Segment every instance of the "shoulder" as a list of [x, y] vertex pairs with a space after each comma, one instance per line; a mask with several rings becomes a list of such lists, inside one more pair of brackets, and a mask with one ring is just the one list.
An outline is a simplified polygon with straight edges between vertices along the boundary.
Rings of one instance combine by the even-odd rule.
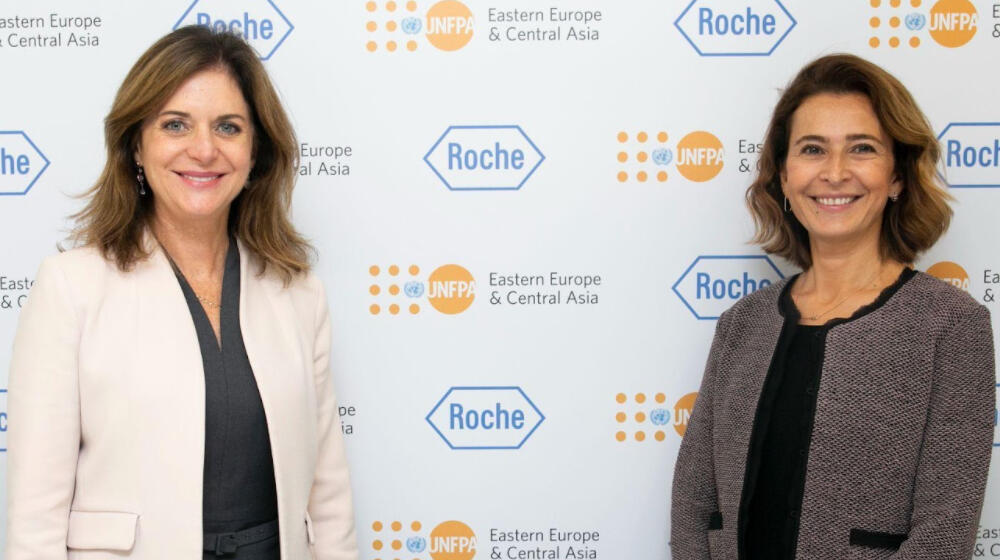
[[779, 299], [791, 279], [783, 279], [775, 283], [759, 289], [741, 298], [728, 309], [721, 314], [716, 325], [715, 337], [719, 340], [728, 340], [732, 337], [737, 338], [745, 338], [753, 333], [760, 334], [779, 331], [783, 323], [784, 318], [779, 310]]
[[897, 293], [898, 303], [914, 310], [926, 325], [949, 329], [958, 324], [969, 321], [989, 323], [990, 317], [989, 309], [975, 300], [969, 293], [946, 282], [922, 272], [917, 272]]
[[114, 268], [114, 264], [105, 259], [97, 248], [92, 246], [84, 246], [63, 251], [47, 257], [42, 261], [41, 270], [57, 270], [67, 274], [76, 273], [96, 273], [109, 268]]
[[775, 283], [759, 289], [741, 298], [724, 313], [720, 319], [732, 320], [738, 317], [760, 317], [777, 315], [780, 296], [794, 276], [789, 278], [785, 278]]
[[90, 246], [83, 246], [60, 252], [44, 258], [41, 263], [37, 275], [35, 284], [48, 287], [61, 286], [68, 290], [77, 298], [85, 298], [90, 294], [101, 291], [106, 284], [122, 274], [114, 263], [106, 259], [97, 248]]
[[314, 271], [310, 270], [296, 275], [283, 288], [291, 294], [293, 298], [303, 300], [316, 305], [321, 304], [325, 305], [326, 296], [324, 287], [322, 282]]
[[104, 299], [104, 295], [115, 290], [109, 284], [118, 274], [116, 266], [106, 260], [95, 247], [80, 247], [53, 254], [43, 259], [33, 280], [24, 312], [29, 315], [44, 310], [48, 310], [53, 313], [80, 318], [86, 315], [88, 309]]
[[261, 259], [251, 251], [246, 251], [249, 259], [247, 271], [258, 282], [266, 286], [266, 290], [284, 301], [290, 301], [297, 314], [301, 316], [310, 316], [325, 313], [327, 304], [324, 286], [317, 274], [312, 269], [296, 274], [287, 280], [273, 267], [267, 266], [261, 274]]

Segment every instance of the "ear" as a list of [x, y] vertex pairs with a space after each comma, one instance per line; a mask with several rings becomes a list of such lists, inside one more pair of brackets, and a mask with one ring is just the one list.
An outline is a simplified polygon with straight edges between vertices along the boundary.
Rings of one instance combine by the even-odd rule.
[[137, 144], [133, 152], [133, 157], [134, 161], [138, 166], [142, 166], [141, 157], [140, 155], [141, 151], [141, 145]]
[[890, 197], [898, 197], [901, 193], [903, 189], [903, 185], [901, 180], [898, 174], [894, 173], [891, 179], [888, 190]]

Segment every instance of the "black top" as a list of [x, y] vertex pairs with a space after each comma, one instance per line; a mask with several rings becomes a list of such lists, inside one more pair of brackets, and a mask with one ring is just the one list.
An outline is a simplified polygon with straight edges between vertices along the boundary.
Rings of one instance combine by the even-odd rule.
[[[224, 533], [238, 531], [276, 520], [278, 515], [276, 489], [268, 430], [263, 406], [244, 344], [239, 318], [240, 296], [240, 254], [235, 240], [231, 239], [225, 261], [220, 310], [220, 329], [221, 347], [202, 305], [180, 271], [174, 268], [194, 321], [203, 361], [205, 380], [206, 409], [203, 503], [203, 524], [205, 533]], [[267, 541], [239, 548], [236, 555], [226, 557], [244, 560], [279, 560], [278, 540], [276, 536]], [[207, 552], [205, 558], [214, 558], [213, 554]]]
[[795, 558], [800, 511], [804, 489], [809, 448], [822, 369], [826, 336], [832, 327], [858, 318], [879, 308], [907, 281], [914, 276], [915, 270], [906, 268], [894, 283], [881, 292], [874, 302], [860, 308], [848, 318], [834, 319], [822, 325], [810, 326], [799, 324], [800, 315], [791, 298], [790, 289], [796, 278], [787, 284], [780, 298], [780, 305], [785, 321], [763, 388], [756, 415], [747, 474], [752, 482], [745, 500], [749, 500], [746, 510], [744, 550], [746, 560], [791, 560]]

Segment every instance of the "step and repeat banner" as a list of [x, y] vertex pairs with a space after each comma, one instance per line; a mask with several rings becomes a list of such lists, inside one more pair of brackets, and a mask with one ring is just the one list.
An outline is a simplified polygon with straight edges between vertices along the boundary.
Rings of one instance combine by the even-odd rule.
[[[857, 53], [887, 67], [911, 89], [940, 137], [944, 156], [940, 169], [954, 196], [955, 220], [946, 237], [916, 265], [960, 287], [996, 312], [1000, 282], [1000, 74], [1000, 2], [981, 0], [673, 0], [344, 0], [317, 2], [302, 0], [0, 0], [0, 429], [0, 477], [6, 468], [6, 388], [11, 339], [39, 263], [65, 238], [71, 215], [103, 165], [102, 120], [128, 67], [155, 39], [179, 25], [200, 24], [241, 32], [263, 57], [297, 129], [301, 161], [294, 203], [294, 222], [318, 247], [318, 270], [329, 292], [334, 331], [334, 372], [352, 474], [361, 557], [368, 560], [667, 559], [671, 474], [719, 314], [741, 297], [797, 271], [746, 243], [753, 229], [743, 202], [772, 107], [786, 82], [811, 58], [835, 52]], [[976, 557], [1000, 559], [1000, 462], [994, 468], [976, 542]]]

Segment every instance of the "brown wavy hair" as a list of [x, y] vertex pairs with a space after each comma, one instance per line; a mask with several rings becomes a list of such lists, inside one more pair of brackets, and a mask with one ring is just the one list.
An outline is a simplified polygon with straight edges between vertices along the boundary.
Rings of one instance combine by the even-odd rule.
[[804, 269], [812, 265], [808, 233], [792, 212], [782, 211], [784, 202], [780, 179], [788, 153], [792, 120], [795, 111], [809, 97], [823, 93], [843, 94], [858, 93], [868, 98], [882, 127], [891, 138], [894, 161], [894, 176], [899, 179], [902, 188], [898, 201], [888, 204], [882, 216], [880, 250], [882, 258], [891, 258], [903, 263], [912, 263], [918, 254], [930, 248], [948, 228], [952, 214], [948, 201], [952, 199], [939, 180], [937, 170], [940, 153], [939, 144], [927, 119], [903, 84], [879, 66], [854, 55], [837, 54], [822, 57], [806, 65], [785, 89], [775, 108], [768, 127], [758, 164], [757, 176], [746, 192], [746, 201], [757, 229], [752, 242], [760, 244], [765, 251], [785, 258]]
[[106, 164], [96, 184], [82, 195], [90, 198], [85, 207], [71, 218], [77, 222], [70, 238], [79, 244], [97, 247], [105, 257], [124, 271], [130, 270], [136, 262], [150, 256], [143, 244], [143, 237], [152, 217], [155, 200], [152, 192], [140, 197], [137, 188], [135, 155], [144, 122], [154, 116], [187, 79], [202, 71], [220, 68], [230, 73], [238, 85], [250, 110], [254, 134], [254, 164], [245, 187], [232, 203], [228, 223], [230, 232], [242, 240], [261, 260], [260, 273], [273, 266], [286, 283], [294, 276], [309, 270], [312, 248], [291, 224], [289, 213], [298, 163], [297, 142], [294, 131], [263, 65], [252, 48], [236, 34], [213, 31], [203, 26], [188, 26], [176, 30], [156, 41], [134, 64], [119, 89], [105, 121]]

